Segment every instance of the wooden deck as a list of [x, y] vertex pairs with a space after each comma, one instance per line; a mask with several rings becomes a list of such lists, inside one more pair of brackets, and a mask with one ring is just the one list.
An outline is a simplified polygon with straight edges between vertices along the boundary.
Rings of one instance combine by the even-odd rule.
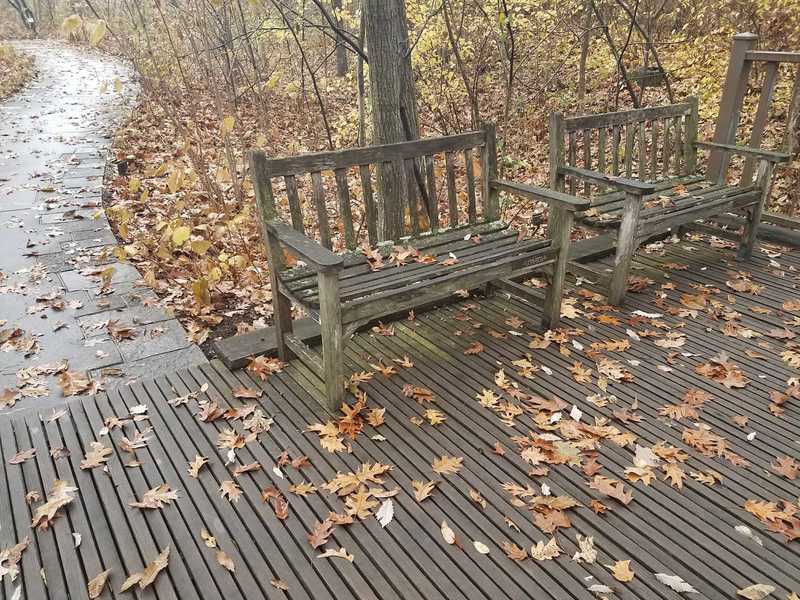
[[[306, 426], [331, 419], [320, 407], [321, 387], [297, 360], [263, 383], [243, 369], [233, 373], [217, 362], [67, 404], [69, 413], [49, 423], [34, 410], [1, 419], [0, 550], [31, 536], [16, 582], [3, 577], [1, 598], [11, 599], [22, 582], [24, 599], [87, 598], [87, 581], [105, 569], [112, 569], [102, 598], [132, 598], [133, 592], [118, 593], [123, 581], [170, 546], [169, 565], [137, 598], [382, 598], [611, 598], [672, 599], [689, 597], [730, 599], [749, 584], [772, 584], [776, 599], [800, 592], [800, 543], [770, 531], [743, 507], [748, 500], [799, 502], [800, 482], [771, 472], [777, 456], [800, 456], [800, 400], [790, 396], [780, 417], [770, 413], [771, 393], [781, 394], [799, 373], [780, 358], [792, 339], [724, 336], [723, 308], [737, 310], [739, 327], [763, 334], [782, 328], [799, 313], [781, 309], [787, 299], [799, 300], [800, 251], [769, 258], [760, 252], [748, 266], [736, 265], [731, 251], [711, 249], [703, 242], [682, 242], [662, 256], [639, 254], [634, 275], [667, 275], [676, 289], [661, 289], [659, 282], [629, 300], [617, 326], [579, 300], [576, 306], [583, 314], [564, 322], [574, 332], [563, 345], [529, 349], [540, 310], [501, 293], [490, 299], [471, 299], [394, 325], [394, 335], [359, 334], [347, 347], [346, 365], [357, 372], [407, 355], [415, 364], [388, 379], [379, 373], [363, 384], [368, 408], [385, 407], [385, 424], [367, 427], [352, 440], [352, 452], [328, 453]], [[635, 449], [603, 438], [598, 445], [599, 474], [622, 481], [634, 497], [627, 506], [591, 488], [581, 465], [547, 464], [548, 474], [534, 477], [511, 437], [543, 432], [532, 420], [540, 410], [526, 398], [511, 401], [526, 410], [506, 422], [475, 398], [486, 388], [508, 401], [495, 382], [500, 369], [523, 393], [564, 400], [561, 420], [569, 423], [572, 405], [579, 407], [583, 424], [603, 418], [646, 448], [660, 442], [688, 453], [682, 490], [669, 486], [660, 465], [652, 469], [658, 478], [649, 485], [626, 481], [623, 471], [632, 465]], [[393, 466], [376, 489], [401, 491], [392, 497], [395, 518], [383, 528], [374, 516], [336, 527], [325, 548], [345, 548], [355, 559], [319, 558], [306, 537], [316, 522], [346, 510], [342, 498], [322, 490], [303, 496], [290, 492], [290, 486], [308, 481], [319, 487], [336, 476], [375, 462]], [[551, 561], [511, 560], [500, 546], [507, 541], [529, 550], [533, 543], [550, 539], [502, 486], [510, 482], [575, 498], [582, 506], [565, 510], [571, 523], [554, 534], [564, 554]], [[215, 400], [223, 409], [257, 402], [274, 421], [268, 432], [236, 451], [236, 462], [226, 467], [226, 450], [217, 449], [218, 433], [231, 428], [242, 432], [242, 420], [200, 422], [197, 400]], [[32, 530], [28, 491], [48, 492], [59, 477], [80, 489], [47, 531]], [[601, 392], [591, 344], [628, 339], [632, 347], [622, 352], [600, 350], [633, 374], [630, 382], [608, 382], [608, 405], [587, 399]], [[707, 457], [682, 441], [683, 431], [699, 422], [709, 425], [748, 466], [737, 466], [722, 457]], [[723, 349], [750, 381], [743, 389], [729, 389], [694, 370]], [[665, 315], [656, 319], [685, 334], [685, 344], [674, 349], [658, 347], [643, 331], [658, 329], [651, 319], [628, 320], [632, 310]], [[688, 389], [703, 389], [713, 397], [699, 407], [699, 417], [673, 421], [659, 414], [663, 406], [678, 403]], [[682, 293], [697, 294], [700, 285], [709, 290], [709, 302], [719, 302], [714, 320], [701, 308], [696, 316], [670, 315]], [[128, 506], [145, 491], [167, 482], [180, 498], [159, 509], [145, 510]], [[106, 468], [79, 469], [90, 442], [97, 440], [114, 449]], [[749, 271], [753, 282], [765, 286], [758, 295], [734, 291], [725, 284], [735, 270]], [[105, 419], [129, 417], [132, 409], [143, 404], [148, 417], [98, 437]], [[591, 564], [573, 560], [577, 535], [592, 536], [598, 559]], [[430, 462], [444, 455], [464, 458], [460, 472], [449, 475], [435, 475]], [[288, 518], [280, 519], [261, 491], [274, 485], [289, 502]], [[223, 568], [199, 534], [205, 528], [234, 563], [234, 574]], [[655, 573], [679, 576], [700, 593], [681, 595], [656, 579]], [[130, 455], [118, 447], [123, 435], [132, 440], [137, 429], [148, 437], [147, 446]], [[401, 392], [406, 383], [431, 390], [435, 401], [424, 406]], [[616, 581], [607, 565], [628, 559], [636, 576], [629, 582]], [[410, 481], [440, 480], [430, 497], [418, 503]], [[243, 492], [237, 503], [221, 497], [219, 487], [234, 479]], [[258, 400], [234, 399], [231, 390], [241, 385], [264, 390]], [[275, 467], [284, 450], [293, 459], [308, 456], [307, 468]], [[591, 383], [578, 383], [569, 370], [577, 360], [590, 370]], [[539, 369], [528, 380], [512, 362], [527, 356]], [[197, 454], [209, 458], [195, 480], [186, 469]], [[436, 427], [423, 418], [427, 407], [441, 411], [447, 419]], [[8, 464], [16, 452], [34, 447], [37, 455], [21, 464]], [[722, 480], [709, 486], [688, 474], [716, 472]], [[209, 388], [184, 404], [172, 405], [168, 400], [198, 391], [204, 383]], [[447, 545], [441, 531], [442, 520], [455, 532], [459, 544]], [[254, 462], [264, 468], [235, 477], [232, 468]], [[601, 516], [588, 507], [596, 499], [609, 507]], [[614, 594], [589, 592], [591, 585], [609, 585]], [[54, 448], [69, 448], [69, 457], [51, 458]], [[477, 340], [484, 348], [477, 354], [463, 354]], [[690, 265], [688, 270], [666, 269], [666, 262]], [[735, 530], [744, 524], [760, 542]], [[731, 420], [739, 415], [749, 417], [745, 428]], [[490, 553], [482, 555], [472, 542], [485, 543]], [[642, 339], [634, 341], [625, 330], [637, 331]], [[123, 467], [136, 457], [142, 466]], [[499, 441], [506, 455], [492, 451]], [[77, 548], [72, 532], [82, 535]]]

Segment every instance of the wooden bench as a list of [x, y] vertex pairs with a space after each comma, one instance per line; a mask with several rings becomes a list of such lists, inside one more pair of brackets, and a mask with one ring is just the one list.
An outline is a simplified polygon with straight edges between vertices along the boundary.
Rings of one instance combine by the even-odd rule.
[[[477, 288], [499, 280], [520, 280], [542, 270], [549, 272], [550, 282], [544, 301], [543, 326], [548, 329], [558, 324], [573, 213], [589, 203], [556, 191], [496, 179], [496, 143], [494, 126], [488, 125], [479, 131], [394, 144], [270, 159], [261, 151], [250, 152], [250, 166], [268, 256], [278, 354], [283, 361], [297, 356], [324, 380], [329, 410], [339, 407], [345, 392], [343, 357], [345, 340], [367, 323], [452, 298], [456, 290]], [[523, 240], [499, 218], [499, 191], [550, 203], [549, 240]], [[321, 325], [322, 357], [292, 334], [291, 302], [300, 306]], [[310, 203], [301, 203], [300, 188], [310, 179]], [[283, 251], [306, 264], [289, 269]], [[374, 192], [373, 177], [380, 193], [398, 202], [381, 203]], [[341, 252], [334, 252], [334, 227], [340, 228]], [[325, 201], [328, 192], [335, 194], [337, 210]], [[459, 188], [466, 201], [465, 216], [459, 208]], [[350, 180], [359, 183], [355, 197], [350, 191]], [[374, 268], [378, 260], [385, 262], [383, 268]], [[281, 219], [288, 214], [291, 226]], [[398, 242], [380, 242], [391, 237]]]
[[[698, 141], [697, 98], [689, 98], [686, 103], [568, 118], [556, 113], [550, 116], [550, 185], [554, 190], [578, 193], [591, 200], [590, 209], [576, 213], [576, 220], [597, 228], [617, 228], [614, 274], [610, 277], [594, 272], [595, 277], [608, 281], [610, 303], [620, 304], [625, 300], [632, 257], [640, 244], [658, 234], [666, 233], [698, 220], [729, 212], [746, 212], [745, 230], [740, 239], [738, 258], [745, 261], [751, 257], [764, 204], [769, 195], [774, 165], [789, 160], [789, 155], [750, 147]], [[723, 176], [710, 180], [698, 170], [697, 152], [700, 148], [728, 155], [740, 155], [746, 157], [745, 172], [737, 184], [729, 184]], [[754, 182], [747, 165], [756, 161], [758, 166]], [[585, 267], [574, 266], [585, 274]]]

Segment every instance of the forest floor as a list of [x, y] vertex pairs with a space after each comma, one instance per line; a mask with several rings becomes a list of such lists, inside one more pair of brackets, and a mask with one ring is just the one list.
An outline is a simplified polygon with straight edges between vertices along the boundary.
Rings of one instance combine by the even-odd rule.
[[153, 292], [140, 284], [138, 271], [128, 263], [118, 261], [114, 254], [117, 242], [102, 206], [102, 188], [111, 136], [135, 98], [136, 88], [127, 69], [105, 56], [50, 42], [24, 42], [15, 47], [34, 59], [39, 77], [0, 106], [0, 232], [0, 409], [26, 408], [33, 399], [39, 407], [62, 401], [64, 396], [92, 392], [147, 373], [204, 360], [203, 356], [174, 317], [160, 305]]

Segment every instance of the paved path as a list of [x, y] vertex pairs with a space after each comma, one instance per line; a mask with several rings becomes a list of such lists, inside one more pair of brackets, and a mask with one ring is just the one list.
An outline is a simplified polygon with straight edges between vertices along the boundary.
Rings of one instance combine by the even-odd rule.
[[[42, 367], [67, 360], [71, 371], [85, 372], [111, 387], [145, 373], [150, 374], [203, 361], [202, 351], [188, 342], [181, 324], [156, 304], [152, 291], [136, 284], [140, 274], [129, 264], [117, 263], [112, 254], [116, 241], [101, 204], [102, 180], [113, 132], [133, 102], [137, 88], [125, 66], [101, 55], [58, 44], [24, 42], [17, 47], [34, 54], [39, 75], [35, 81], [0, 106], [0, 347], [0, 413], [37, 406], [42, 408], [64, 400], [53, 373]], [[132, 339], [113, 340], [106, 325], [110, 319], [132, 328]], [[103, 286], [101, 271], [113, 266], [109, 284]], [[21, 394], [13, 408], [7, 406], [17, 391]], [[23, 331], [6, 341], [16, 328]]]

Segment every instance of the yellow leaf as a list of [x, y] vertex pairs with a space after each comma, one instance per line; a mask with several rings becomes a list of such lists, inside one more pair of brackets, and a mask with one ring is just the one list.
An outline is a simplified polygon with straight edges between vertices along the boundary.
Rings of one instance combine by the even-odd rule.
[[208, 282], [205, 278], [201, 278], [193, 282], [192, 287], [193, 294], [198, 303], [202, 306], [207, 306], [211, 304], [211, 300]]
[[183, 245], [188, 239], [190, 237], [191, 231], [190, 227], [186, 226], [178, 226], [172, 233], [171, 239], [174, 246], [179, 247]]
[[128, 188], [130, 193], [135, 194], [140, 188], [141, 184], [141, 180], [137, 177], [132, 177], [129, 183]]
[[122, 89], [122, 83], [120, 79], [116, 77], [113, 83], [115, 93], [121, 93]]
[[227, 116], [223, 118], [221, 126], [221, 132], [224, 134], [228, 134], [232, 132], [235, 124], [235, 120], [233, 116]]
[[209, 250], [212, 245], [212, 243], [206, 240], [195, 240], [191, 242], [191, 248], [193, 252], [199, 255], [204, 255]]
[[72, 14], [64, 19], [61, 26], [62, 30], [67, 34], [70, 34], [79, 28], [82, 24], [82, 20], [80, 16], [76, 14]]
[[96, 47], [105, 35], [107, 30], [106, 22], [102, 19], [97, 21], [97, 22], [93, 28], [89, 40], [91, 45]]
[[631, 560], [622, 560], [617, 562], [613, 565], [606, 565], [611, 571], [616, 580], [623, 582], [629, 582], [636, 576], [630, 567]]

